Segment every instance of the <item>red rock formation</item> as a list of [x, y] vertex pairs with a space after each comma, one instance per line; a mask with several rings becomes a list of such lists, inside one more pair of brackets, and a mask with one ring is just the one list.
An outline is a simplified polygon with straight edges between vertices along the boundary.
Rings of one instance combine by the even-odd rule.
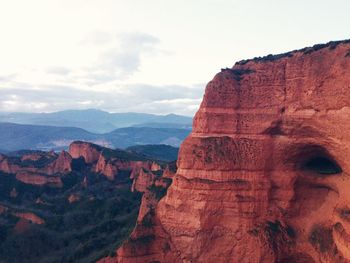
[[140, 169], [139, 173], [134, 176], [131, 191], [133, 192], [135, 191], [145, 193], [148, 188], [149, 187], [153, 184], [156, 177], [151, 171], [146, 170], [142, 168], [143, 169]]
[[7, 173], [12, 173], [14, 174], [21, 171], [24, 172], [29, 172], [40, 173], [49, 175], [53, 175], [58, 173], [63, 174], [69, 173], [72, 169], [72, 159], [68, 152], [63, 151], [58, 155], [53, 152], [41, 152], [26, 154], [19, 158], [15, 157], [0, 156], [0, 171]]
[[51, 175], [52, 174], [60, 173], [63, 174], [68, 173], [72, 171], [72, 158], [68, 152], [64, 151], [62, 151], [58, 156], [48, 167], [46, 173]]
[[57, 155], [56, 153], [51, 151], [52, 152], [45, 153], [47, 152], [36, 152], [25, 154], [21, 157], [21, 160], [22, 162], [28, 160], [32, 161], [36, 161], [40, 160], [43, 156], [47, 155], [51, 157], [57, 157]]
[[102, 147], [99, 146], [91, 143], [78, 141], [74, 141], [76, 142], [71, 143], [69, 147], [69, 154], [74, 158], [84, 157], [86, 163], [91, 164], [96, 162], [99, 160], [100, 154]]
[[350, 262], [350, 207], [350, 160], [350, 40], [325, 46], [318, 46], [277, 56], [268, 56], [264, 58], [240, 62], [231, 69], [223, 70], [208, 84], [200, 108], [195, 117], [193, 131], [180, 147], [177, 173], [165, 197], [157, 204], [151, 202], [149, 206], [154, 208], [152, 213], [142, 206], [140, 217], [144, 218], [150, 214], [150, 228], [142, 228], [141, 220], [130, 238], [117, 252], [117, 258], [108, 258], [106, 262], [231, 262], [236, 263], [311, 262]]
[[[172, 254], [172, 250], [171, 243], [169, 243], [169, 235], [165, 232], [158, 219], [155, 213], [159, 199], [163, 196], [170, 184], [171, 180], [162, 177], [151, 180], [150, 172], [145, 172], [138, 175], [139, 180], [142, 180], [143, 183], [135, 183], [134, 190], [138, 191], [140, 190], [144, 193], [137, 221], [137, 225], [129, 238], [118, 251], [119, 259], [109, 257], [101, 259], [98, 263], [124, 262], [123, 260], [141, 263], [144, 262], [175, 262], [178, 258]], [[147, 183], [149, 185], [145, 187]]]
[[162, 170], [161, 166], [157, 163], [156, 162], [152, 162], [152, 164], [150, 170], [153, 171], [158, 171]]
[[163, 173], [162, 176], [166, 178], [173, 178], [176, 173], [177, 169], [177, 167], [176, 162], [172, 162], [172, 163], [167, 164], [164, 170], [163, 169]]
[[102, 154], [100, 154], [98, 161], [96, 165], [95, 172], [100, 173], [104, 175], [110, 180], [114, 180], [117, 175], [118, 171], [118, 165], [116, 165], [115, 161], [107, 158]]
[[72, 203], [76, 202], [80, 200], [80, 196], [77, 194], [71, 194], [68, 198], [68, 202], [71, 203]]
[[[101, 151], [100, 155], [95, 167], [94, 171], [102, 174], [110, 180], [114, 180], [118, 174], [118, 172], [122, 170], [126, 171], [127, 170], [131, 170], [131, 177], [132, 179], [141, 172], [142, 169], [154, 171], [157, 171], [162, 168], [157, 163], [145, 160], [146, 161], [137, 161], [129, 159], [124, 159], [114, 156], [109, 156], [103, 151]], [[113, 150], [105, 149], [106, 150], [113, 152]]]
[[45, 224], [45, 220], [44, 220], [38, 216], [33, 213], [29, 212], [14, 212], [16, 213], [11, 213], [16, 217], [24, 219], [34, 224]]
[[31, 226], [31, 224], [28, 220], [22, 219], [20, 219], [16, 224], [14, 228], [14, 232], [18, 234], [22, 234], [30, 230]]
[[[152, 262], [156, 259], [162, 258], [164, 262], [172, 262], [173, 259], [171, 254], [166, 253], [161, 255], [158, 253], [160, 248], [170, 252], [170, 245], [168, 241], [169, 235], [165, 233], [158, 219], [155, 214], [156, 207], [160, 198], [164, 195], [171, 182], [171, 179], [163, 177], [158, 174], [160, 170], [152, 171], [152, 167], [159, 168], [151, 162], [134, 162], [133, 165], [132, 179], [133, 177], [132, 191], [136, 191], [144, 193], [142, 199], [141, 205], [136, 226], [130, 237], [118, 251], [118, 255], [122, 258], [138, 257], [135, 262]], [[110, 257], [100, 259], [99, 263], [107, 263], [116, 262], [116, 258]], [[156, 236], [161, 238], [154, 239]]]
[[[44, 184], [49, 183], [58, 186], [61, 184], [60, 179], [51, 176], [61, 176], [72, 171], [73, 158], [78, 158], [83, 157], [91, 171], [102, 174], [110, 180], [114, 180], [120, 171], [131, 171], [131, 179], [143, 169], [155, 171], [161, 171], [160, 164], [146, 160], [138, 160], [138, 156], [128, 155], [128, 153], [118, 150], [113, 150], [87, 142], [82, 142], [78, 141], [71, 143], [69, 152], [62, 151], [59, 155], [53, 152], [37, 152], [26, 154], [21, 157], [8, 157], [4, 155], [0, 155], [0, 171], [7, 173], [17, 174], [18, 178], [23, 182], [33, 184]], [[45, 180], [45, 174], [47, 178]]]
[[24, 183], [29, 184], [40, 186], [46, 185], [52, 187], [62, 187], [63, 185], [61, 178], [58, 176], [49, 176], [45, 174], [35, 173], [30, 172], [26, 171], [21, 171], [17, 173], [16, 174], [16, 179]]
[[0, 155], [0, 171], [1, 171], [5, 173], [15, 173], [20, 169], [19, 165], [15, 164], [12, 164], [7, 156], [3, 155]]

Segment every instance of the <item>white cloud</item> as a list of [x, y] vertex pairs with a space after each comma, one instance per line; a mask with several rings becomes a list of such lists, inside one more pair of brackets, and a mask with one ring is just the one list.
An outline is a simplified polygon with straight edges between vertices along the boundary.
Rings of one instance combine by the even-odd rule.
[[97, 108], [106, 110], [112, 112], [145, 112], [159, 114], [177, 113], [192, 116], [198, 108], [204, 91], [204, 85], [197, 85], [188, 87], [179, 85], [163, 86], [156, 86], [140, 84], [128, 84], [112, 87], [108, 91], [104, 90], [88, 89], [84, 90], [70, 86], [58, 85], [49, 86], [45, 85], [34, 88], [28, 87], [23, 87], [15, 82], [10, 88], [0, 88], [0, 111], [20, 111], [43, 112], [50, 112], [65, 109], [78, 109]]
[[51, 74], [62, 75], [66, 76], [67, 75], [71, 72], [68, 68], [63, 67], [59, 67], [55, 66], [57, 67], [51, 67], [47, 68], [46, 73]]
[[143, 55], [152, 54], [154, 57], [158, 54], [156, 46], [160, 41], [154, 36], [143, 33], [133, 32], [135, 33], [124, 33], [116, 36], [110, 39], [112, 43], [112, 47], [102, 52], [97, 61], [96, 66], [91, 69], [91, 77], [97, 82], [95, 83], [108, 82], [117, 79], [123, 79], [129, 77], [139, 70], [142, 60]]
[[[348, 26], [350, 22], [349, 9], [349, 0], [334, 0], [332, 6], [325, 1], [310, 0], [306, 2], [299, 0], [284, 2], [276, 0], [263, 1], [213, 0], [173, 1], [157, 0], [151, 1], [129, 0], [33, 0], [29, 1], [15, 0], [8, 1], [0, 0], [0, 30], [1, 34], [0, 63], [0, 110], [52, 111], [73, 108], [96, 107], [113, 111], [139, 111], [159, 113], [170, 112], [192, 114], [196, 109], [204, 91], [204, 85], [197, 86], [193, 84], [208, 82], [220, 68], [232, 66], [237, 60], [273, 53], [278, 53], [334, 39], [343, 39], [348, 37]], [[12, 99], [11, 94], [18, 96]]]

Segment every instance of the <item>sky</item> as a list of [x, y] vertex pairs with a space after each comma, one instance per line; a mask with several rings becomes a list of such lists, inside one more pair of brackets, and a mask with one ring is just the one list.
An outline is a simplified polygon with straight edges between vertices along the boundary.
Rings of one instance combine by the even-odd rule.
[[84, 109], [93, 108], [114, 112], [142, 112], [158, 114], [174, 113], [191, 116], [196, 112], [202, 99], [206, 85], [221, 68], [232, 67], [236, 61], [269, 54], [275, 54], [330, 41], [350, 38], [350, 1], [345, 0], [198, 0], [16, 0], [0, 0], [0, 112], [50, 112], [69, 109]]

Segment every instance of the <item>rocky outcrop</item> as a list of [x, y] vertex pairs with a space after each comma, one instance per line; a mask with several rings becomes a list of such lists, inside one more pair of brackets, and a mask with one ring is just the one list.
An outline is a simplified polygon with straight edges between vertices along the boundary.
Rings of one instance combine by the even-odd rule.
[[69, 194], [68, 201], [69, 203], [73, 203], [79, 201], [80, 200], [80, 196], [77, 194], [71, 194], [70, 196]]
[[69, 153], [72, 157], [76, 159], [76, 158], [83, 157], [85, 161], [87, 164], [91, 164], [96, 162], [99, 160], [101, 151], [102, 151], [102, 147], [91, 143], [79, 141], [74, 141], [76, 142], [71, 143], [69, 147]]
[[4, 155], [0, 155], [0, 171], [11, 174], [15, 174], [21, 182], [38, 185], [48, 184], [52, 186], [60, 187], [61, 183], [61, 177], [73, 171], [80, 171], [81, 169], [104, 175], [108, 179], [112, 181], [116, 179], [119, 173], [123, 175], [130, 173], [132, 179], [140, 173], [143, 169], [161, 174], [163, 170], [161, 166], [157, 163], [146, 159], [142, 156], [118, 149], [114, 150], [87, 142], [82, 142], [78, 141], [72, 143], [69, 148], [69, 152], [63, 151], [59, 154], [52, 152], [43, 152], [39, 151], [27, 153], [19, 157], [8, 157]]
[[16, 173], [20, 168], [18, 164], [12, 163], [10, 161], [8, 157], [4, 155], [0, 155], [0, 171], [4, 172], [5, 173]]
[[152, 162], [150, 169], [150, 170], [155, 172], [158, 171], [162, 170], [162, 168], [158, 163], [154, 162]]
[[57, 156], [57, 154], [53, 151], [47, 152], [37, 151], [39, 152], [34, 152], [25, 154], [20, 157], [22, 158], [20, 158], [22, 162], [27, 161], [27, 160], [35, 162], [40, 160], [43, 156], [56, 158]]
[[[165, 194], [171, 182], [170, 178], [157, 177], [159, 178], [153, 177], [144, 170], [134, 181], [133, 190], [143, 192], [142, 201], [138, 217], [136, 226], [129, 238], [125, 241], [123, 245], [117, 252], [119, 259], [112, 257], [107, 257], [98, 261], [98, 263], [106, 263], [123, 262], [124, 259], [139, 263], [148, 262], [174, 262], [178, 259], [171, 251], [172, 248], [169, 242], [169, 235], [164, 230], [160, 223], [158, 218], [155, 213], [158, 202]], [[137, 182], [139, 180], [142, 182]]]
[[47, 175], [62, 174], [60, 175], [66, 174], [72, 171], [72, 158], [68, 152], [63, 151], [58, 155], [53, 152], [37, 152], [26, 154], [20, 157], [8, 157], [3, 154], [0, 158], [0, 171], [5, 173], [14, 174], [21, 172], [27, 172], [47, 174]]
[[38, 186], [42, 186], [46, 185], [52, 187], [62, 187], [63, 185], [61, 178], [58, 176], [49, 176], [45, 174], [36, 173], [25, 171], [21, 171], [17, 173], [16, 174], [16, 179], [26, 184], [29, 184]]
[[2, 205], [0, 205], [0, 215], [5, 213], [5, 216], [9, 216], [7, 215], [13, 216], [19, 218], [18, 222], [16, 224], [13, 229], [15, 233], [19, 233], [20, 234], [25, 232], [29, 230], [32, 224], [42, 225], [46, 223], [44, 219], [37, 215], [32, 212], [16, 211], [16, 209]]
[[131, 191], [135, 191], [143, 193], [146, 192], [149, 187], [153, 184], [156, 177], [157, 176], [150, 171], [143, 169], [140, 169], [139, 173], [134, 176]]
[[[350, 154], [350, 41], [342, 41], [313, 47], [276, 56], [270, 56], [239, 62], [233, 68], [221, 70], [207, 86], [203, 100], [194, 120], [193, 131], [180, 147], [177, 173], [164, 198], [157, 202], [144, 200], [140, 213], [139, 223], [129, 240], [118, 250], [116, 258], [107, 258], [108, 262], [228, 262], [239, 263], [306, 262], [350, 262], [350, 226], [349, 222]], [[142, 222], [151, 227], [142, 228]]]
[[102, 174], [110, 180], [114, 180], [117, 176], [120, 171], [131, 171], [131, 177], [133, 178], [134, 175], [139, 173], [141, 168], [155, 171], [161, 169], [160, 165], [154, 162], [145, 159], [140, 156], [135, 155], [118, 149], [116, 150], [109, 149], [92, 143], [86, 142], [82, 142], [78, 141], [72, 143], [69, 148], [69, 152], [73, 158], [83, 158], [87, 164], [92, 166], [92, 171], [98, 173]]
[[[155, 262], [154, 259], [162, 258], [164, 262], [172, 262], [174, 259], [172, 253], [159, 254], [159, 250], [160, 248], [171, 253], [168, 240], [169, 236], [162, 227], [155, 213], [157, 205], [160, 199], [165, 195], [167, 190], [171, 183], [170, 175], [176, 171], [176, 166], [173, 164], [167, 165], [165, 169], [153, 162], [133, 162], [132, 165], [133, 169], [131, 175], [133, 182], [131, 189], [134, 192], [139, 192], [143, 193], [141, 205], [137, 221], [136, 226], [129, 238], [117, 252], [121, 258], [132, 258], [136, 260], [135, 262]], [[117, 259], [113, 257], [107, 257], [97, 261], [100, 263], [109, 263], [116, 262]], [[167, 169], [169, 177], [162, 176]], [[156, 236], [163, 238], [155, 239]]]
[[100, 154], [98, 161], [96, 165], [95, 172], [100, 173], [104, 175], [110, 180], [114, 180], [118, 173], [118, 168], [119, 168], [116, 162], [116, 160], [112, 160], [107, 158], [102, 154]]
[[23, 234], [31, 229], [31, 225], [32, 225], [30, 221], [23, 219], [19, 219], [14, 228], [14, 232], [18, 234]]
[[72, 171], [72, 159], [71, 155], [67, 152], [65, 151], [61, 151], [56, 160], [49, 165], [46, 173], [49, 174], [54, 174], [59, 173], [64, 174], [68, 173]]
[[26, 220], [34, 224], [40, 224], [38, 225], [45, 224], [45, 222], [42, 218], [38, 216], [33, 213], [29, 212], [17, 212], [13, 213], [13, 215], [19, 218], [21, 218]]
[[173, 162], [172, 162], [166, 165], [163, 171], [163, 172], [162, 176], [166, 178], [173, 178], [176, 173], [177, 169], [177, 166], [175, 161]]

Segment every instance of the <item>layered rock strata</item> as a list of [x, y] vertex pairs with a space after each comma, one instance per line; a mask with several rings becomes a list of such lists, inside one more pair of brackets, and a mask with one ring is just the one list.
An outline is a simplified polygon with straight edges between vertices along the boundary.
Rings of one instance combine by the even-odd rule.
[[[78, 141], [72, 143], [69, 148], [69, 152], [63, 151], [58, 154], [54, 152], [34, 152], [15, 157], [10, 157], [0, 154], [0, 171], [9, 174], [16, 174], [16, 178], [24, 183], [36, 185], [47, 185], [57, 187], [62, 187], [62, 182], [61, 177], [75, 170], [82, 170], [102, 174], [108, 179], [114, 181], [120, 173], [125, 177], [126, 174], [131, 176], [131, 179], [137, 179], [138, 175], [144, 171], [152, 173], [159, 171], [162, 173], [163, 169], [160, 164], [145, 158], [143, 156], [121, 150], [114, 150], [91, 143]], [[140, 178], [144, 178], [142, 175]]]
[[83, 157], [85, 162], [88, 164], [94, 163], [98, 161], [100, 156], [101, 150], [102, 152], [103, 147], [90, 143], [86, 142], [78, 141], [71, 143], [69, 147], [69, 153], [72, 157], [76, 159], [76, 158]]
[[9, 157], [5, 155], [0, 155], [0, 171], [6, 173], [11, 173], [15, 174], [19, 172], [32, 172], [45, 174], [50, 175], [60, 174], [64, 174], [68, 173], [72, 171], [72, 158], [68, 152], [63, 151], [58, 155], [53, 152], [43, 152], [30, 154], [26, 154], [21, 157]]
[[16, 173], [16, 178], [17, 180], [26, 184], [41, 186], [47, 185], [48, 186], [55, 187], [59, 188], [63, 186], [62, 179], [58, 176], [50, 176], [46, 174], [43, 174], [25, 171], [20, 171]]
[[207, 86], [203, 100], [194, 120], [192, 133], [181, 145], [178, 162], [178, 170], [166, 195], [159, 203], [152, 203], [153, 211], [149, 219], [151, 226], [148, 235], [136, 235], [142, 224], [138, 225], [130, 239], [134, 241], [132, 246], [128, 240], [117, 252], [117, 256], [105, 262], [223, 262], [244, 263], [295, 262], [349, 262], [350, 232], [350, 120], [350, 41], [334, 42], [284, 54], [238, 62], [233, 68], [221, 70]]

